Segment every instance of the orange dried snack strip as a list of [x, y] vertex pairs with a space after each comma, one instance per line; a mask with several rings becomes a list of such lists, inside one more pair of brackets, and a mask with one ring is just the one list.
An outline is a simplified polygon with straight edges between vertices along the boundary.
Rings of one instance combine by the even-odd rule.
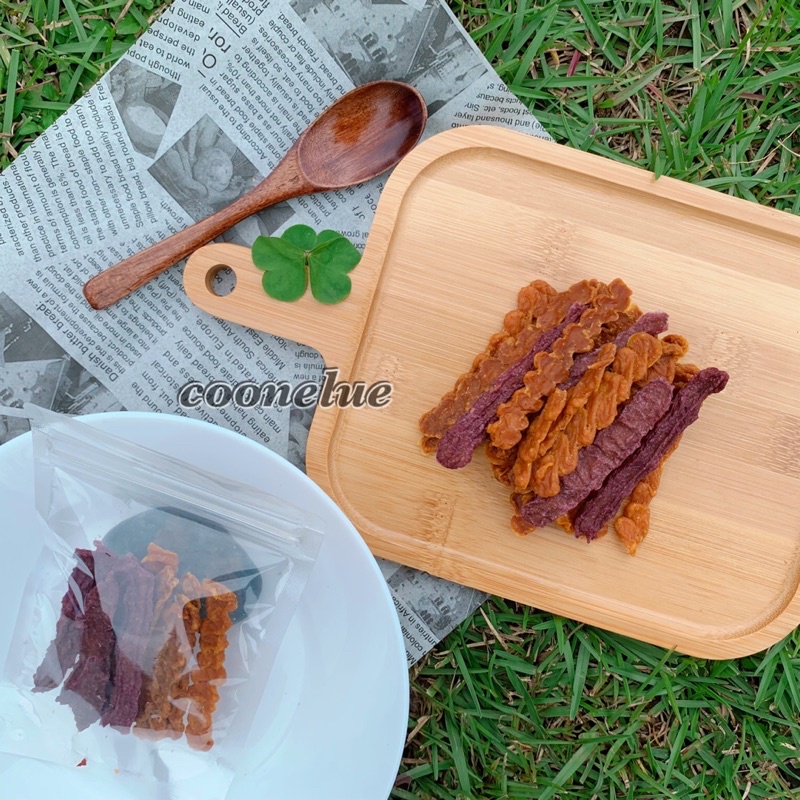
[[[574, 397], [575, 393], [573, 390], [582, 383], [592, 370], [590, 369], [572, 389], [566, 390], [556, 387], [548, 397], [542, 410], [532, 420], [518, 446], [518, 458], [530, 461], [536, 458], [540, 447], [549, 433], [567, 412], [567, 406]], [[614, 345], [609, 346], [615, 351]]]
[[551, 304], [552, 299], [557, 296], [556, 290], [544, 281], [537, 280], [520, 290], [518, 297], [518, 307], [506, 315], [502, 329], [491, 337], [486, 350], [475, 357], [469, 371], [461, 375], [457, 380], [453, 390], [444, 395], [435, 408], [423, 415], [419, 423], [420, 431], [424, 434], [423, 447], [427, 451], [435, 450], [435, 444], [441, 436], [472, 404], [486, 390], [503, 371], [529, 351], [537, 335], [537, 319]]
[[657, 378], [662, 377], [670, 383], [674, 382], [677, 364], [680, 359], [688, 352], [688, 341], [682, 336], [675, 334], [667, 334], [661, 338], [662, 348], [662, 354], [658, 361], [650, 367], [646, 376], [640, 383], [643, 385]]
[[208, 750], [213, 746], [212, 729], [212, 719], [219, 697], [219, 686], [228, 677], [224, 666], [225, 652], [228, 644], [226, 633], [232, 624], [230, 615], [238, 605], [236, 595], [223, 585], [206, 579], [202, 584], [202, 590], [205, 597], [205, 618], [200, 622], [199, 637], [199, 652], [197, 658], [197, 668], [191, 672], [192, 684], [188, 692], [189, 702], [187, 713], [186, 735], [191, 747], [200, 750]]
[[179, 738], [184, 729], [183, 719], [186, 712], [186, 699], [192, 656], [200, 624], [200, 583], [194, 575], [186, 572], [172, 602], [166, 606], [162, 614], [159, 628], [165, 636], [165, 641], [156, 655], [151, 676], [143, 692], [134, 732], [145, 738]]
[[[519, 307], [527, 308], [529, 304], [533, 307], [534, 298], [538, 297], [538, 302], [527, 324], [519, 328], [518, 335], [535, 327], [535, 331], [527, 346], [523, 351], [508, 340], [497, 347], [497, 355], [504, 356], [504, 347], [514, 347], [513, 360], [508, 360], [508, 367], [526, 354], [541, 332], [551, 328], [563, 321], [572, 305], [576, 303], [587, 304], [591, 302], [600, 288], [604, 286], [601, 282], [593, 279], [579, 281], [560, 293], [545, 283], [535, 281], [520, 292]], [[514, 315], [520, 313], [511, 311], [505, 318], [506, 330], [515, 330], [519, 324], [512, 321]], [[548, 286], [549, 293], [532, 294], [532, 288], [537, 282]], [[527, 296], [527, 300], [522, 300], [523, 296]]]
[[661, 354], [661, 345], [658, 338], [646, 333], [636, 333], [629, 339], [627, 344], [617, 351], [610, 369], [604, 371], [596, 389], [586, 400], [556, 437], [551, 446], [532, 466], [529, 484], [521, 486], [515, 483], [516, 491], [532, 490], [541, 497], [552, 497], [560, 492], [560, 478], [571, 473], [577, 466], [579, 449], [593, 442], [597, 432], [611, 424], [616, 417], [619, 406], [629, 399], [634, 384], [645, 377], [650, 366], [658, 360]]
[[635, 555], [638, 547], [645, 538], [649, 530], [650, 518], [650, 504], [656, 495], [666, 461], [678, 445], [680, 441], [680, 436], [655, 469], [639, 482], [623, 504], [621, 513], [613, 522], [615, 531], [631, 556]]
[[517, 308], [508, 312], [504, 318], [502, 331], [494, 335], [490, 341], [490, 347], [495, 347], [506, 336], [516, 336], [525, 328], [532, 324], [536, 324], [539, 316], [549, 304], [551, 299], [559, 293], [544, 280], [535, 280], [518, 291]]
[[532, 326], [525, 329], [516, 337], [508, 337], [498, 351], [492, 354], [482, 353], [475, 371], [462, 376], [463, 380], [457, 391], [448, 393], [442, 402], [446, 401], [450, 404], [446, 406], [441, 405], [421, 418], [420, 427], [423, 433], [422, 445], [424, 452], [434, 452], [441, 437], [473, 403], [482, 393], [490, 388], [499, 375], [531, 349], [539, 333], [538, 328]]
[[487, 459], [490, 464], [494, 477], [501, 483], [507, 486], [511, 487], [512, 483], [512, 470], [517, 457], [517, 447], [506, 450], [494, 447], [489, 440], [485, 444], [485, 454]]
[[542, 456], [551, 449], [556, 442], [559, 434], [565, 429], [570, 422], [586, 405], [599, 389], [607, 368], [614, 363], [618, 353], [616, 346], [609, 342], [601, 348], [597, 358], [578, 383], [572, 388], [564, 413], [555, 426], [548, 431], [541, 444], [538, 451], [538, 456]]
[[615, 319], [604, 326], [599, 335], [596, 342], [596, 346], [598, 347], [615, 340], [618, 335], [629, 328], [642, 316], [642, 312], [637, 305], [631, 303], [628, 308]]
[[163, 567], [168, 566], [177, 571], [179, 560], [177, 553], [167, 550], [156, 544], [151, 542], [148, 546], [146, 555], [141, 560], [142, 565], [151, 572], [156, 572]]
[[512, 492], [510, 497], [513, 513], [510, 524], [513, 532], [519, 536], [526, 536], [537, 529], [526, 521], [519, 513], [519, 509], [527, 502], [532, 499], [533, 493], [520, 493]]
[[621, 280], [617, 280], [598, 290], [593, 305], [583, 313], [580, 321], [567, 326], [562, 337], [554, 344], [550, 351], [537, 354], [534, 360], [534, 368], [526, 374], [523, 387], [516, 392], [510, 401], [501, 405], [498, 410], [498, 419], [488, 426], [487, 430], [495, 446], [508, 449], [521, 441], [523, 431], [527, 428], [530, 414], [540, 410], [547, 395], [568, 376], [575, 354], [586, 352], [594, 347], [594, 339], [604, 325], [617, 319], [620, 313], [626, 310], [630, 300], [630, 290]]
[[[172, 687], [176, 685], [179, 676], [186, 668], [188, 655], [175, 630], [168, 635], [167, 640], [158, 653], [150, 676], [140, 698], [140, 708], [133, 730], [140, 738], [159, 739], [167, 737], [177, 739], [181, 735], [182, 727], [177, 727], [170, 717], [172, 710], [171, 695]], [[179, 618], [174, 614], [174, 604], [169, 606], [165, 619], [170, 619], [177, 625]]]
[[179, 581], [177, 577], [178, 555], [161, 547], [154, 543], [149, 543], [146, 555], [140, 560], [144, 568], [154, 574], [155, 582], [155, 594], [156, 598], [154, 615], [153, 616], [154, 628], [158, 625], [160, 616], [166, 604], [171, 597]]
[[582, 305], [591, 303], [601, 289], [605, 289], [605, 285], [594, 279], [580, 281], [572, 285], [562, 292], [557, 293], [551, 297], [550, 301], [537, 317], [536, 324], [540, 332], [550, 329], [563, 321], [572, 306], [577, 303]]
[[435, 452], [441, 437], [473, 403], [482, 393], [490, 388], [499, 375], [530, 351], [540, 332], [536, 326], [524, 328], [517, 337], [506, 337], [496, 352], [480, 354], [476, 370], [463, 376], [456, 390], [447, 394], [436, 408], [424, 415], [420, 420], [419, 427], [423, 433], [422, 448], [427, 453]]
[[607, 343], [600, 348], [597, 358], [578, 382], [566, 392], [563, 403], [556, 400], [556, 407], [550, 410], [551, 400], [560, 390], [555, 390], [548, 400], [543, 411], [534, 418], [518, 448], [518, 456], [513, 466], [513, 479], [511, 483], [517, 491], [525, 491], [531, 484], [531, 477], [534, 462], [550, 450], [559, 433], [565, 429], [571, 420], [586, 404], [591, 396], [597, 391], [606, 369], [614, 360], [616, 353], [616, 346], [612, 343]]
[[179, 599], [184, 600], [182, 611], [182, 617], [183, 629], [186, 635], [185, 647], [188, 655], [184, 668], [170, 690], [169, 703], [168, 727], [173, 730], [182, 732], [185, 728], [185, 720], [188, 704], [191, 675], [192, 659], [201, 625], [202, 586], [199, 580], [188, 572], [182, 586], [185, 594]]
[[[153, 573], [155, 581], [155, 601], [153, 618], [148, 645], [145, 652], [142, 665], [145, 675], [141, 692], [135, 730], [140, 736], [150, 723], [155, 707], [154, 692], [158, 692], [158, 683], [165, 679], [164, 671], [166, 662], [159, 664], [157, 658], [159, 647], [168, 643], [161, 641], [157, 632], [171, 630], [175, 622], [173, 610], [171, 620], [170, 613], [172, 606], [167, 604], [173, 599], [174, 590], [180, 584], [176, 574], [179, 560], [177, 553], [165, 549], [153, 543], [149, 543], [146, 555], [140, 560], [144, 568]], [[177, 642], [173, 642], [170, 647], [174, 652], [174, 658], [179, 656]], [[158, 729], [163, 732], [166, 728], [166, 723], [160, 726], [156, 723]]]
[[676, 388], [683, 388], [689, 381], [693, 377], [700, 371], [700, 368], [695, 364], [679, 362], [676, 366], [673, 384]]
[[534, 418], [521, 445], [520, 454], [522, 458], [530, 462], [542, 455], [552, 446], [556, 436], [566, 425], [578, 410], [584, 406], [590, 394], [595, 391], [605, 368], [613, 362], [617, 350], [614, 340], [619, 333], [631, 327], [642, 314], [639, 308], [633, 305], [616, 320], [603, 327], [595, 342], [598, 353], [595, 359], [576, 385], [569, 389], [563, 412], [552, 424], [547, 424], [548, 408]]

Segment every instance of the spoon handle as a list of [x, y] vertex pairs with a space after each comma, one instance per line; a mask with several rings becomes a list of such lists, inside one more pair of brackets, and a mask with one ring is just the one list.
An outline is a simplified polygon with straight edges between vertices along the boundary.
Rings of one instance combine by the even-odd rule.
[[314, 188], [305, 181], [298, 170], [294, 152], [290, 150], [284, 159], [269, 176], [247, 193], [219, 211], [143, 250], [92, 277], [83, 287], [83, 292], [90, 305], [97, 310], [108, 308], [233, 226], [252, 214], [281, 201], [308, 193]]

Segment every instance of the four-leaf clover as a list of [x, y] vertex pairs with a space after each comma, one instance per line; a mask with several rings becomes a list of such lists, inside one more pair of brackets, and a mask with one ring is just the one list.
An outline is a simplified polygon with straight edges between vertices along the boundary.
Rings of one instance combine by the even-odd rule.
[[305, 292], [309, 281], [314, 299], [327, 304], [339, 303], [349, 295], [352, 285], [348, 274], [360, 261], [361, 255], [352, 243], [342, 235], [332, 230], [324, 230], [318, 234], [307, 225], [296, 225], [289, 228], [279, 237], [258, 237], [252, 246], [252, 256], [255, 266], [265, 271], [262, 282], [265, 291], [273, 298], [284, 301], [298, 300]]

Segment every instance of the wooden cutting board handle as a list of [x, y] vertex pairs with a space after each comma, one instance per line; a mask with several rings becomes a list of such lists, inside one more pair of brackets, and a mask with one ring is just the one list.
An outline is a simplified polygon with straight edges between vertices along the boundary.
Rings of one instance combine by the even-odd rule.
[[[370, 258], [368, 246], [358, 266], [350, 273], [353, 285], [351, 293], [342, 303], [327, 305], [315, 301], [309, 289], [302, 298], [294, 302], [277, 301], [266, 294], [261, 283], [264, 272], [254, 267], [249, 248], [231, 244], [210, 244], [199, 249], [188, 259], [184, 272], [184, 287], [191, 301], [201, 309], [217, 317], [307, 345], [320, 351], [328, 368], [339, 368], [339, 380], [345, 380], [349, 376], [365, 327], [381, 267], [380, 260]], [[224, 267], [231, 268], [236, 278], [235, 288], [227, 296], [219, 296], [212, 290], [214, 275]]]

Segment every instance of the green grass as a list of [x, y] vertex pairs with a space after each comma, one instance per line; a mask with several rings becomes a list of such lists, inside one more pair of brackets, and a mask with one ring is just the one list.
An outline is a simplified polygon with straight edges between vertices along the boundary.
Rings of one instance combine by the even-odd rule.
[[800, 636], [795, 634], [763, 654], [735, 660], [707, 661], [687, 657], [494, 598], [412, 670], [413, 691], [410, 742], [393, 797], [404, 800], [424, 798], [469, 798], [548, 799], [627, 798], [631, 800], [781, 798], [800, 797]]
[[85, 0], [23, 0], [19, 2], [0, 1], [0, 165], [0, 170], [8, 165], [23, 147], [49, 125], [93, 84], [114, 61], [121, 56], [166, 4], [158, 4], [153, 0], [110, 0], [106, 2], [93, 2]]
[[[767, 652], [743, 659], [714, 662], [685, 657], [494, 598], [412, 670], [412, 710], [406, 754], [393, 796], [396, 800], [459, 799], [614, 800], [800, 798], [800, 634], [796, 632]], [[557, 140], [585, 150], [795, 213], [800, 209], [800, 12], [789, 0], [686, 0], [679, 2], [620, 0], [536, 3], [531, 0], [450, 1], [451, 6], [510, 88], [533, 110]], [[96, 80], [165, 6], [148, 0], [96, 3], [79, 0], [0, 1], [0, 168]]]
[[654, 171], [794, 212], [800, 211], [800, 37], [800, 7], [794, 0], [649, 2], [630, 0], [538, 3], [489, 0], [473, 4], [451, 0], [455, 11], [515, 94], [522, 99], [558, 141]]

